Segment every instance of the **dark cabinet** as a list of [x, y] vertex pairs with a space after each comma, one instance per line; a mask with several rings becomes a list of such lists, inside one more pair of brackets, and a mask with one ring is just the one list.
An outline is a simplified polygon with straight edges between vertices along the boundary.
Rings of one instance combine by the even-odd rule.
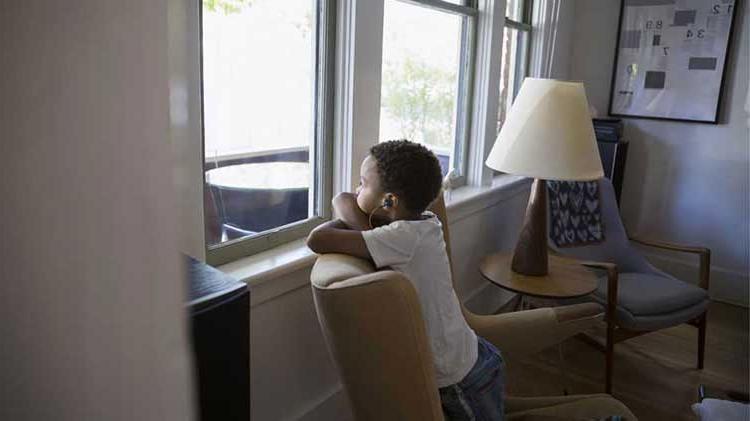
[[214, 268], [187, 256], [185, 262], [190, 294], [188, 305], [191, 324], [191, 335], [194, 358], [200, 421], [226, 420], [249, 420], [250, 412], [249, 323], [250, 294], [246, 284], [230, 277]]

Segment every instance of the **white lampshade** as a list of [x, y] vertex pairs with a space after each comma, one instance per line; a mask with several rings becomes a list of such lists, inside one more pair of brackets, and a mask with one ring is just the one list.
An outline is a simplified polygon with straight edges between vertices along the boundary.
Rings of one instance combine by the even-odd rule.
[[507, 173], [532, 177], [548, 180], [573, 180], [584, 181], [597, 179], [604, 176], [583, 83], [566, 82], [548, 79], [526, 78], [508, 114], [486, 163], [490, 168]]

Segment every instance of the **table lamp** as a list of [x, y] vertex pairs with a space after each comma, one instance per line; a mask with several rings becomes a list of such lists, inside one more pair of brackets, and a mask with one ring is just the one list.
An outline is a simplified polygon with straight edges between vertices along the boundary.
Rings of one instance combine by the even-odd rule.
[[548, 274], [547, 211], [546, 180], [589, 181], [604, 177], [584, 88], [582, 83], [567, 82], [548, 79], [526, 78], [509, 112], [486, 162], [490, 168], [507, 173], [535, 177], [525, 215], [524, 224], [514, 254], [511, 268], [516, 273], [532, 276], [543, 276]]

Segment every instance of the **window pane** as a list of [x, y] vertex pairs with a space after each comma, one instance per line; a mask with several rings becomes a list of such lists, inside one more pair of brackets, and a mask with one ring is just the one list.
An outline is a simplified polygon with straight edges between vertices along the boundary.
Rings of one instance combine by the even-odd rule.
[[439, 156], [444, 175], [450, 167], [460, 167], [452, 162], [456, 139], [457, 105], [461, 83], [459, 79], [463, 17], [411, 4], [393, 0], [385, 2], [384, 21], [381, 106], [380, 115], [380, 140], [403, 138], [422, 143], [431, 148]]
[[498, 113], [498, 121], [497, 132], [501, 128], [510, 107], [523, 81], [527, 74], [528, 52], [528, 42], [529, 36], [527, 32], [517, 30], [513, 28], [505, 27], [504, 31], [503, 48], [503, 53], [501, 61], [500, 90]]
[[206, 186], [205, 206], [207, 243], [211, 245], [275, 228], [312, 216], [310, 200], [313, 183], [313, 170], [309, 159], [314, 143], [314, 108], [316, 39], [315, 20], [315, 2], [311, 0], [203, 0], [203, 97]]
[[517, 22], [523, 22], [523, 14], [524, 0], [507, 0], [506, 5], [506, 15], [505, 13], [506, 18], [513, 20]]

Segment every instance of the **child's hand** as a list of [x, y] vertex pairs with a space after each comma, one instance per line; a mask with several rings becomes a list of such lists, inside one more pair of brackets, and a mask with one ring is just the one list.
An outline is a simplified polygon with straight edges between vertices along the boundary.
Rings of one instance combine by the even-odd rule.
[[343, 211], [350, 210], [353, 208], [359, 209], [357, 203], [356, 198], [356, 194], [349, 192], [341, 192], [334, 197], [332, 201], [333, 210], [340, 214], [340, 210]]
[[335, 215], [343, 221], [350, 229], [359, 230], [366, 230], [370, 229], [367, 216], [358, 206], [355, 194], [347, 192], [341, 192], [332, 200], [332, 204]]

